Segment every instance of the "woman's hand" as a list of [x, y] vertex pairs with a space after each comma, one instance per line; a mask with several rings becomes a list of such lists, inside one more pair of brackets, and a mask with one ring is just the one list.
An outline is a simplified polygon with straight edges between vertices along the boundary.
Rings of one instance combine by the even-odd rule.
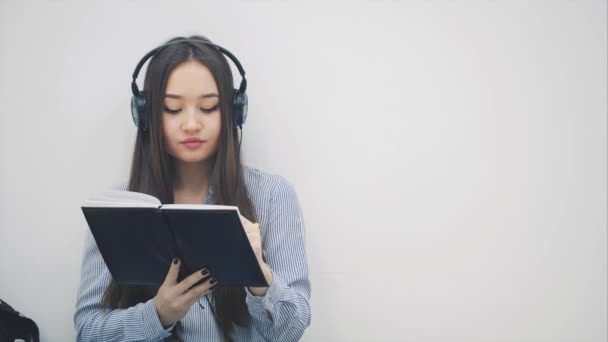
[[[165, 329], [185, 316], [191, 306], [201, 297], [207, 293], [213, 288], [217, 281], [210, 276], [209, 272], [205, 269], [195, 272], [177, 284], [177, 279], [181, 262], [176, 257], [171, 265], [165, 280], [159, 289], [155, 298], [155, 305], [161, 324]], [[204, 279], [202, 283], [194, 287], [192, 286]]]
[[255, 224], [249, 221], [248, 219], [241, 215], [239, 215], [250, 243], [258, 261], [261, 266], [264, 262], [262, 252], [261, 241], [261, 237], [260, 233], [259, 224]]
[[[266, 281], [269, 285], [272, 281], [272, 274], [269, 267], [265, 262], [263, 258], [262, 248], [261, 243], [261, 237], [260, 233], [259, 224], [255, 224], [251, 222], [246, 218], [240, 215], [241, 222], [245, 229], [247, 236], [261, 268], [263, 272]], [[262, 296], [266, 294], [268, 287], [250, 287], [249, 289], [254, 295], [258, 296]]]

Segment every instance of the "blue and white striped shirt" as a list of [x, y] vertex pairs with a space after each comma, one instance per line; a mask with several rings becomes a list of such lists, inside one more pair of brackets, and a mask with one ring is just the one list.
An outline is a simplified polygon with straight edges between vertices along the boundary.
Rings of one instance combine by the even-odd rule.
[[[282, 176], [268, 174], [254, 168], [243, 166], [245, 185], [253, 204], [257, 221], [260, 225], [264, 257], [272, 272], [272, 281], [265, 296], [253, 296], [246, 287], [246, 303], [251, 318], [249, 327], [234, 326], [233, 338], [237, 341], [298, 341], [312, 320], [309, 303], [311, 291], [304, 242], [304, 222], [301, 208], [293, 185]], [[154, 298], [126, 309], [100, 309], [100, 302], [104, 292], [111, 280], [111, 276], [89, 229], [87, 228], [81, 270], [81, 277], [75, 310], [74, 321], [78, 341], [155, 341], [170, 336], [172, 327], [165, 329], [161, 325], [155, 306]], [[223, 341], [222, 333], [204, 296], [193, 305], [182, 319], [181, 335], [184, 341]], [[213, 192], [210, 185], [208, 195], [203, 204], [213, 204]], [[213, 295], [207, 294], [208, 301], [213, 304]], [[122, 184], [119, 189], [126, 190], [128, 185]]]

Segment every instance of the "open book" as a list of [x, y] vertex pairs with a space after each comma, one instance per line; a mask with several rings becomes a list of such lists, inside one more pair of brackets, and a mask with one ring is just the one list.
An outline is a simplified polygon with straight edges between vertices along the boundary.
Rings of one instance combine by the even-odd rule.
[[100, 252], [114, 280], [120, 284], [149, 285], [160, 285], [164, 281], [174, 256], [181, 259], [179, 281], [196, 271], [206, 268], [217, 281], [218, 286], [244, 286], [263, 287], [268, 286], [241, 222], [238, 207], [220, 205], [162, 204], [156, 197], [137, 192], [117, 190], [107, 190], [94, 195], [84, 202], [81, 208]]

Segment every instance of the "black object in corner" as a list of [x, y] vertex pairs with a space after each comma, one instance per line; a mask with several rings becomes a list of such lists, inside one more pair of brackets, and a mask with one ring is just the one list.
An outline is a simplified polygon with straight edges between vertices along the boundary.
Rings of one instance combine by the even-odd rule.
[[9, 304], [2, 300], [0, 300], [0, 342], [12, 342], [18, 339], [28, 342], [39, 342], [39, 332], [38, 327], [32, 319], [26, 317], [12, 308]]

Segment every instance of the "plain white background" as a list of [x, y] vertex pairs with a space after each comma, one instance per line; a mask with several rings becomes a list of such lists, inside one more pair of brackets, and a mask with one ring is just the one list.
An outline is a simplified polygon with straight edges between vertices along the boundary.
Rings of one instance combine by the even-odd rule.
[[249, 119], [243, 129], [245, 163], [267, 172], [283, 175], [295, 185], [305, 216], [307, 248], [312, 285], [312, 324], [302, 340], [312, 341], [607, 341], [607, 6], [605, 1], [318, 1], [183, 2], [177, 1], [0, 1], [0, 297], [37, 322], [44, 341], [67, 341], [76, 338], [72, 318], [79, 281], [84, 232], [87, 227], [79, 205], [91, 194], [127, 178], [135, 134], [129, 108], [131, 75], [136, 62], [150, 49], [175, 35], [203, 34], [237, 54], [248, 73], [250, 103]]

